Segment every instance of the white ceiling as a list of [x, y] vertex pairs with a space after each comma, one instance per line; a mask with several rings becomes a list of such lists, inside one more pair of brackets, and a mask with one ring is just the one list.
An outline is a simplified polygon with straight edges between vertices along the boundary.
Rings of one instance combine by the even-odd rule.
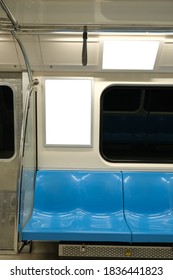
[[[12, 13], [21, 24], [120, 24], [124, 25], [125, 24], [164, 25], [173, 25], [172, 18], [173, 20], [173, 0], [14, 0], [4, 0], [8, 5]], [[4, 13], [0, 10], [0, 17], [4, 17]]]

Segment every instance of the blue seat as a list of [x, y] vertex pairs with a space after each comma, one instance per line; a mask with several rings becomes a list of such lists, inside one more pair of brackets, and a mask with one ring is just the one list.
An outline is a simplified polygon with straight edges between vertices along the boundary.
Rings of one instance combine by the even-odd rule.
[[124, 208], [126, 220], [129, 227], [132, 233], [132, 242], [144, 242], [173, 243], [173, 173], [161, 173], [157, 172], [153, 173], [145, 172], [124, 172], [123, 177], [124, 175]]
[[33, 213], [25, 227], [23, 228], [21, 238], [23, 240], [76, 241], [104, 241], [109, 242], [113, 241], [118, 242], [131, 242], [131, 234], [124, 219], [123, 206], [122, 177], [121, 172], [79, 171], [37, 171], [34, 205]]

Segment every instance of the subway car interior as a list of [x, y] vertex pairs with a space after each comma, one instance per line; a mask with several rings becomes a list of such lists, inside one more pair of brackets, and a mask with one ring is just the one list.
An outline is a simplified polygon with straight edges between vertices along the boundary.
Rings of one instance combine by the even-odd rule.
[[0, 259], [54, 259], [75, 258], [150, 259], [173, 259], [173, 15], [173, 0], [166, 0], [22, 0], [0, 0]]

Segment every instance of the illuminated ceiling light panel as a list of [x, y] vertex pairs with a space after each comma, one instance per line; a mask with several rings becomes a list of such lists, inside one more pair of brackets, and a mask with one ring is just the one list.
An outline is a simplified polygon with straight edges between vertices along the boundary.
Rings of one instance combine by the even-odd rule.
[[153, 70], [159, 46], [159, 41], [142, 41], [132, 40], [134, 41], [124, 40], [118, 41], [112, 40], [107, 40], [103, 42], [103, 52], [102, 69], [113, 70]]

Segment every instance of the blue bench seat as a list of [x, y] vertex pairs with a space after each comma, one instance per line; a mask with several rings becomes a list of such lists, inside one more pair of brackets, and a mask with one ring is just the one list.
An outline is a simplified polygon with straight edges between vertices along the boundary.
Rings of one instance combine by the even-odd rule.
[[25, 227], [22, 230], [21, 240], [27, 240], [75, 241], [120, 242], [131, 242], [131, 233], [124, 218], [123, 205], [122, 176], [122, 172], [84, 171], [50, 171], [37, 171], [35, 191], [34, 206], [32, 215]]
[[127, 223], [132, 233], [132, 242], [143, 243], [143, 242], [150, 243], [148, 242], [159, 243], [173, 243], [173, 173], [155, 172], [124, 172], [123, 176], [124, 188], [124, 210]]

